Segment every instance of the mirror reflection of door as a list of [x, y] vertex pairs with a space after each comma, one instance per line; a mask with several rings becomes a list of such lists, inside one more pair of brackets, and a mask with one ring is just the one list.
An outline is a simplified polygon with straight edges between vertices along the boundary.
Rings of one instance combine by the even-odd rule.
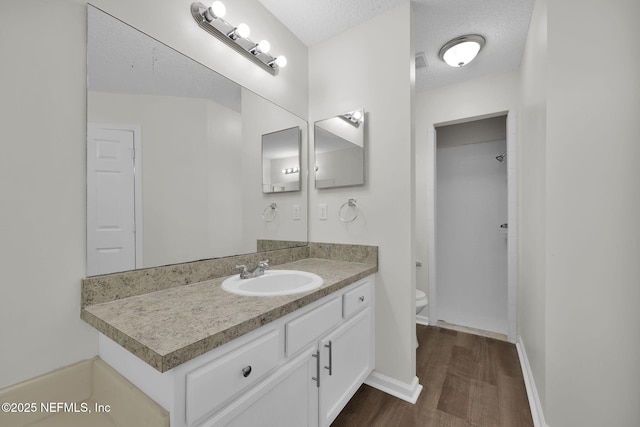
[[137, 251], [136, 242], [136, 196], [140, 198], [140, 190], [136, 188], [135, 127], [127, 128], [116, 128], [92, 124], [88, 124], [87, 153], [87, 275], [95, 275], [130, 270], [140, 266], [136, 256]]
[[324, 188], [343, 187], [364, 184], [364, 110], [355, 110], [350, 112], [327, 119], [315, 122], [314, 127], [315, 153], [315, 188], [319, 189]]
[[262, 135], [262, 155], [263, 177], [263, 192], [268, 193], [300, 191], [300, 127], [294, 127]]

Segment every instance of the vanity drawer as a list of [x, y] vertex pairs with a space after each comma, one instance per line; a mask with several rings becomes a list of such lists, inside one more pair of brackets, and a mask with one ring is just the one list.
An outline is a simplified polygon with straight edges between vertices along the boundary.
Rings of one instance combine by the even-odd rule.
[[372, 294], [373, 290], [371, 283], [367, 281], [354, 289], [344, 294], [343, 299], [343, 315], [345, 319], [361, 309], [369, 305], [373, 296]]
[[186, 376], [186, 423], [190, 425], [225, 402], [239, 392], [255, 383], [278, 365], [280, 357], [280, 329], [269, 332], [256, 339], [205, 365], [190, 372]]
[[308, 344], [316, 340], [326, 332], [334, 327], [342, 321], [342, 309], [341, 298], [336, 298], [331, 301], [291, 321], [286, 324], [286, 350], [287, 356], [291, 356]]

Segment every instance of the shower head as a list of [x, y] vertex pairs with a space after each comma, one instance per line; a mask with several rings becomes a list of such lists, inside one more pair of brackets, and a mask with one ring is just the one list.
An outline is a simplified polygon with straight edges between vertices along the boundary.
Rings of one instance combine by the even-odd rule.
[[496, 156], [496, 158], [499, 162], [503, 162], [504, 159], [507, 153], [506, 154], [506, 150], [504, 153], [498, 156]]

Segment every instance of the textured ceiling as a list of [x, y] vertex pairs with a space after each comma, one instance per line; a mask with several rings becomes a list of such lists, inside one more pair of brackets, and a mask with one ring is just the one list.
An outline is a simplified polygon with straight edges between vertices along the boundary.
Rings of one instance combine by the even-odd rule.
[[240, 111], [240, 86], [206, 67], [109, 15], [93, 7], [88, 7], [87, 85], [89, 90], [120, 93], [173, 96], [209, 99], [236, 111]]
[[[516, 69], [520, 64], [533, 6], [534, 0], [414, 0], [412, 4], [414, 15], [415, 52], [425, 52], [427, 67], [418, 70], [416, 74], [416, 91], [422, 91], [494, 73]], [[308, 47], [321, 42], [406, 2], [406, 0], [258, 0]], [[477, 33], [486, 37], [487, 44], [476, 60], [463, 68], [451, 68], [438, 58], [438, 53], [442, 45], [454, 38], [469, 33]]]
[[307, 46], [311, 46], [351, 28], [406, 2], [408, 0], [259, 0], [268, 10], [286, 26]]

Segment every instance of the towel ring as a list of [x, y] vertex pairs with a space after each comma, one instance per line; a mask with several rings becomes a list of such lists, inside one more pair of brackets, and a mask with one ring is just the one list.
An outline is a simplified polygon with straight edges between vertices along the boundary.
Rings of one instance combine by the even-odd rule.
[[262, 215], [263, 220], [268, 223], [273, 222], [277, 217], [278, 216], [277, 203], [274, 202], [269, 205], [263, 210]]
[[[350, 199], [341, 206], [339, 210], [339, 220], [345, 223], [349, 223], [352, 222], [356, 220], [359, 214], [359, 209], [355, 199], [351, 198], [353, 199]], [[355, 212], [355, 213], [352, 218], [346, 218], [343, 214], [343, 210], [345, 215], [346, 214], [349, 207], [353, 207]], [[347, 209], [344, 208], [346, 207]]]

